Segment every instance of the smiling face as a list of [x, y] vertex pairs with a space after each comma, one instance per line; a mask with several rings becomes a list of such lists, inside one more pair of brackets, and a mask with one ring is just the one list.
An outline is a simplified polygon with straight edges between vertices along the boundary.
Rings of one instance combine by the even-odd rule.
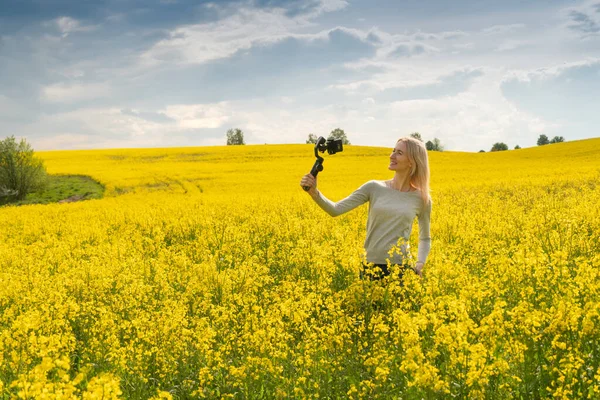
[[399, 141], [396, 145], [392, 152], [390, 156], [390, 161], [388, 169], [393, 171], [402, 172], [406, 171], [410, 169], [411, 162], [408, 157], [406, 149], [406, 143], [403, 141]]

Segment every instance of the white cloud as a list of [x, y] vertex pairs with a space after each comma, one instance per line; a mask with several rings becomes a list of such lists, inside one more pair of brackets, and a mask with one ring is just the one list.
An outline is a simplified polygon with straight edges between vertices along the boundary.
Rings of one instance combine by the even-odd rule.
[[216, 128], [221, 126], [230, 119], [230, 115], [227, 103], [222, 103], [218, 104], [206, 104], [184, 105], [171, 105], [161, 112], [176, 121], [176, 126], [184, 130], [191, 129]]
[[[305, 33], [301, 32], [312, 25], [307, 15], [292, 17], [287, 16], [284, 10], [279, 8], [266, 10], [242, 8], [232, 15], [215, 22], [184, 26], [177, 28], [170, 32], [169, 37], [158, 42], [141, 56], [142, 66], [152, 66], [163, 63], [180, 64], [200, 64], [210, 61], [229, 57], [241, 50], [247, 50], [254, 46], [270, 45], [286, 39], [293, 38], [309, 42], [319, 40], [328, 40], [330, 33], [339, 31], [363, 41], [367, 41], [369, 33], [361, 30], [343, 27], [336, 27], [319, 31], [315, 33]], [[329, 2], [325, 1], [320, 6], [325, 10], [331, 11], [334, 6], [347, 3], [337, 1]]]
[[495, 25], [484, 29], [480, 32], [486, 35], [497, 35], [501, 34], [503, 35], [514, 32], [521, 29], [525, 28], [525, 24], [508, 24], [504, 25]]
[[[41, 150], [58, 149], [73, 149], [119, 147], [149, 147], [162, 146], [166, 147], [175, 145], [173, 138], [177, 137], [181, 146], [192, 139], [195, 145], [208, 145], [217, 144], [212, 138], [204, 139], [196, 135], [190, 139], [189, 132], [198, 132], [204, 129], [219, 128], [231, 118], [232, 110], [225, 102], [216, 104], [178, 105], [171, 105], [159, 110], [151, 110], [155, 114], [168, 116], [161, 122], [142, 117], [147, 112], [140, 110], [131, 110], [124, 112], [119, 108], [87, 108], [41, 116], [39, 120], [30, 124], [28, 130], [35, 131], [37, 136], [32, 138], [32, 143]], [[218, 144], [223, 144], [223, 138]]]
[[72, 18], [68, 17], [60, 17], [55, 20], [56, 24], [63, 35], [64, 36], [68, 35], [70, 32], [77, 31], [80, 27], [80, 25], [78, 21]]
[[[426, 139], [439, 138], [448, 150], [477, 151], [481, 149], [489, 150], [494, 142], [504, 142], [513, 148], [517, 143], [523, 147], [535, 145], [538, 134], [556, 135], [560, 126], [559, 122], [546, 120], [519, 110], [502, 96], [500, 85], [503, 71], [487, 71], [487, 75], [474, 80], [469, 90], [456, 95], [433, 99], [408, 100], [389, 103], [377, 103], [368, 98], [353, 103], [318, 107], [304, 107], [291, 113], [283, 113], [280, 105], [259, 103], [238, 103], [232, 106], [239, 125], [249, 130], [258, 143], [299, 143], [310, 132], [324, 135], [338, 126], [346, 131], [352, 143], [377, 146], [387, 146], [399, 137], [418, 130]], [[282, 136], [280, 132], [289, 132], [289, 136]]]
[[311, 15], [311, 17], [314, 17], [324, 13], [336, 11], [346, 8], [348, 5], [348, 1], [344, 0], [320, 0], [320, 4], [316, 7], [314, 12]]
[[450, 40], [464, 37], [469, 35], [468, 33], [461, 30], [456, 30], [452, 31], [445, 31], [437, 33], [425, 32], [418, 32], [409, 36], [415, 40], [422, 40], [420, 41], [426, 40], [433, 41], [446, 40]]
[[445, 144], [447, 149], [474, 151], [481, 149], [489, 150], [494, 142], [505, 142], [511, 147], [517, 144], [524, 146], [530, 146], [534, 144], [534, 140], [538, 134], [544, 132], [549, 134], [558, 128], [557, 124], [544, 121], [540, 118], [520, 111], [509, 102], [497, 95], [495, 100], [489, 99], [482, 99], [480, 95], [475, 92], [465, 92], [454, 96], [441, 99], [411, 100], [393, 103], [389, 108], [399, 126], [412, 126], [427, 138], [437, 137]]
[[72, 149], [82, 149], [89, 148], [98, 138], [91, 135], [85, 135], [74, 133], [62, 133], [51, 137], [39, 138], [32, 143], [35, 145], [36, 150]]
[[161, 62], [187, 63], [198, 64], [217, 59], [229, 57], [239, 50], [248, 49], [256, 42], [273, 42], [286, 35], [298, 25], [294, 20], [285, 16], [283, 10], [272, 10], [268, 11], [258, 10], [241, 9], [238, 13], [217, 22], [185, 26], [178, 28], [171, 32], [169, 38], [160, 41], [142, 55], [142, 60], [145, 65], [154, 65]]
[[62, 82], [43, 87], [41, 94], [41, 100], [50, 103], [71, 103], [86, 100], [94, 99], [106, 96], [110, 93], [110, 89], [107, 84], [85, 83], [68, 83]]
[[372, 78], [344, 83], [331, 85], [326, 89], [333, 90], [340, 90], [344, 92], [348, 95], [367, 95], [372, 96], [387, 89], [398, 88], [415, 88], [433, 85], [440, 84], [457, 73], [466, 73], [480, 70], [467, 66], [464, 68], [455, 69], [456, 66], [448, 65], [441, 68], [434, 65], [429, 67], [422, 67], [418, 65], [412, 66], [401, 63], [386, 62], [377, 64], [387, 66], [384, 71], [373, 75]]
[[328, 12], [340, 9], [347, 5], [346, 1], [335, 0], [331, 1], [322, 1], [313, 14], [294, 17], [288, 17], [283, 9], [269, 9], [265, 10], [242, 8], [232, 15], [215, 22], [185, 26], [177, 28], [171, 32], [169, 38], [160, 41], [141, 56], [145, 65], [152, 65], [164, 61], [195, 64], [199, 64], [212, 60], [229, 57], [240, 50], [248, 49], [255, 45], [271, 44], [290, 37], [309, 41], [313, 40], [326, 39], [331, 31], [338, 30], [365, 40], [368, 34], [359, 30], [340, 27], [325, 30], [312, 34], [300, 33], [301, 30], [311, 25], [310, 18], [323, 12]]
[[511, 39], [509, 39], [504, 41], [494, 50], [499, 52], [506, 51], [511, 51], [522, 47], [529, 46], [533, 44], [533, 42], [525, 40]]
[[439, 52], [439, 49], [433, 46], [420, 43], [416, 43], [406, 42], [397, 44], [391, 49], [387, 52], [387, 56], [392, 58], [397, 57], [409, 57], [416, 56], [427, 53], [432, 53]]
[[35, 125], [41, 132], [52, 133], [53, 136], [74, 134], [94, 137], [96, 141], [101, 140], [123, 140], [146, 137], [151, 138], [162, 137], [165, 126], [160, 123], [152, 122], [136, 116], [123, 114], [119, 108], [85, 108], [67, 112], [43, 115]]
[[587, 59], [569, 62], [565, 62], [561, 64], [554, 65], [541, 68], [531, 69], [513, 70], [507, 73], [503, 79], [503, 81], [517, 80], [523, 82], [529, 82], [535, 79], [542, 80], [551, 79], [564, 73], [570, 69], [575, 68], [600, 64], [600, 58], [587, 58]]
[[92, 31], [98, 28], [98, 26], [84, 26], [77, 20], [68, 16], [57, 17], [52, 23], [57, 27], [61, 34], [63, 38], [74, 32], [87, 32]]
[[375, 100], [373, 98], [367, 97], [369, 98], [366, 98], [362, 100], [362, 104], [367, 105], [371, 105], [375, 104]]

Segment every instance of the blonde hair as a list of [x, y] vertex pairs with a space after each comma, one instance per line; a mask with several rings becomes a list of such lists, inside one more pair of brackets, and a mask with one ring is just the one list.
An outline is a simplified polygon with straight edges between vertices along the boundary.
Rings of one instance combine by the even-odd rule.
[[410, 172], [411, 185], [421, 191], [421, 197], [423, 201], [423, 207], [427, 206], [431, 200], [429, 183], [430, 179], [430, 174], [427, 151], [423, 142], [411, 137], [403, 137], [398, 139], [397, 143], [402, 142], [406, 143], [406, 152], [412, 166]]

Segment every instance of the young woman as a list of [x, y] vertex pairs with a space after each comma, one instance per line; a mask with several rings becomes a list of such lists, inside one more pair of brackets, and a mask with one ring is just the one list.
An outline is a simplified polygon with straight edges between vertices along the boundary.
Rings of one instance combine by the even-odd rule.
[[[371, 180], [365, 183], [346, 198], [337, 202], [332, 202], [317, 190], [317, 179], [310, 174], [304, 175], [299, 185], [311, 187], [307, 192], [320, 207], [333, 217], [343, 214], [367, 202], [370, 203], [367, 224], [367, 233], [364, 245], [366, 252], [366, 264], [363, 260], [363, 269], [361, 277], [366, 273], [375, 280], [390, 275], [387, 262], [407, 267], [408, 242], [412, 229], [414, 218], [418, 217], [419, 229], [418, 257], [414, 271], [421, 277], [430, 248], [430, 227], [431, 199], [429, 193], [429, 169], [427, 152], [423, 142], [410, 137], [403, 137], [398, 140], [391, 154], [388, 169], [395, 172], [394, 177], [390, 180]], [[368, 272], [370, 262], [376, 267]], [[398, 246], [400, 251], [391, 250]]]

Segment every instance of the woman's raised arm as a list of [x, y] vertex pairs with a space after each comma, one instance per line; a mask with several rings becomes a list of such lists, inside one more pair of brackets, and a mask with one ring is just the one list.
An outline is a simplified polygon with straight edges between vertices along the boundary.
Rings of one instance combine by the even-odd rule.
[[[334, 202], [328, 199], [320, 192], [315, 187], [311, 187], [311, 190], [315, 188], [315, 194], [311, 196], [319, 206], [331, 216], [335, 217], [345, 213], [365, 203], [370, 200], [371, 185], [369, 181], [362, 185], [347, 197], [337, 202]], [[310, 181], [309, 177], [306, 182]]]

